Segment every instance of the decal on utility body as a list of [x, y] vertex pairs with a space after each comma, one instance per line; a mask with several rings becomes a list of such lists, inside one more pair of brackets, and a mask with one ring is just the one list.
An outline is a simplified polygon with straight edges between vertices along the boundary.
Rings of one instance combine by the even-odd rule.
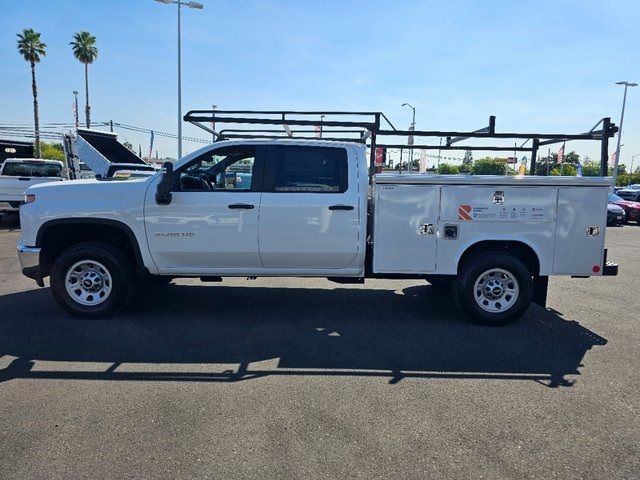
[[536, 207], [505, 207], [500, 205], [482, 206], [475, 206], [464, 204], [458, 206], [458, 219], [462, 221], [536, 221], [542, 222], [546, 221], [546, 216], [544, 208]]
[[464, 220], [468, 221], [473, 219], [470, 215], [472, 208], [470, 205], [460, 205], [458, 209], [458, 219], [460, 220]]

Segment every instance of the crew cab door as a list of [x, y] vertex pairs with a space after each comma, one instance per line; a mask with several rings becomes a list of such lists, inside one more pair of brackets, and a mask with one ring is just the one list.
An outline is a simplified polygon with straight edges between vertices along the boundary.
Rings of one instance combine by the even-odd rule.
[[174, 171], [174, 182], [171, 204], [159, 206], [154, 199], [155, 188], [150, 189], [145, 203], [145, 222], [149, 247], [153, 259], [161, 273], [253, 272], [261, 266], [258, 249], [258, 211], [260, 202], [262, 177], [263, 148], [254, 146], [238, 145], [214, 149], [196, 158]]
[[349, 168], [347, 150], [339, 147], [280, 145], [266, 147], [266, 155], [263, 191], [259, 214], [260, 218], [259, 228], [260, 257], [264, 268], [307, 269], [340, 269], [348, 266], [357, 255], [360, 235], [357, 169], [356, 163]]

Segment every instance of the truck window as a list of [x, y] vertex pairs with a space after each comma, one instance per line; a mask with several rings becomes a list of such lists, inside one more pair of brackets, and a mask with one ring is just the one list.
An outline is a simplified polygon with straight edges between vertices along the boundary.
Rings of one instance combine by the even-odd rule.
[[332, 193], [343, 193], [348, 189], [347, 172], [347, 155], [345, 150], [341, 148], [323, 147], [314, 147], [282, 146], [273, 148], [268, 163], [268, 170], [271, 174], [265, 178], [266, 191], [279, 192]]
[[30, 162], [5, 162], [4, 168], [2, 174], [7, 176], [30, 177], [61, 177], [61, 166], [57, 164], [40, 163]]
[[[177, 189], [184, 191], [250, 191], [254, 182], [253, 174], [256, 155], [256, 147], [248, 146], [232, 146], [208, 152], [194, 160], [179, 171]], [[253, 185], [253, 191], [257, 187]]]

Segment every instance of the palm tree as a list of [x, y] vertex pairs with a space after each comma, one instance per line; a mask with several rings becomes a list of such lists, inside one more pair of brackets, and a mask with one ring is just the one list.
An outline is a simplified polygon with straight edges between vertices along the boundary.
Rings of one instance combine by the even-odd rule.
[[35, 138], [34, 153], [36, 158], [40, 158], [41, 154], [40, 140], [39, 121], [36, 78], [35, 73], [35, 64], [40, 62], [41, 58], [46, 56], [46, 45], [40, 39], [40, 33], [36, 32], [32, 29], [23, 29], [22, 33], [17, 34], [18, 38], [17, 46], [20, 54], [30, 63], [32, 78], [32, 89], [34, 116]]
[[88, 65], [92, 63], [97, 58], [98, 52], [97, 48], [95, 45], [97, 38], [86, 31], [81, 31], [73, 35], [73, 41], [69, 43], [71, 44], [74, 56], [82, 63], [84, 64], [85, 70], [85, 85], [86, 103], [85, 107], [86, 121], [86, 127], [90, 129], [90, 109], [89, 100], [88, 77]]

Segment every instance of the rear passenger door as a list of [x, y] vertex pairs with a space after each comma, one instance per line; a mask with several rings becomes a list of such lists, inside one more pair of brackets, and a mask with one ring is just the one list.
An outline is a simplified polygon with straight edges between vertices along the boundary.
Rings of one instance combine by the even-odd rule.
[[259, 250], [263, 268], [306, 269], [338, 269], [349, 266], [358, 252], [359, 238], [359, 214], [357, 166], [349, 170], [347, 160], [348, 156], [345, 148], [333, 147], [301, 146], [267, 146], [263, 190], [259, 214]]

